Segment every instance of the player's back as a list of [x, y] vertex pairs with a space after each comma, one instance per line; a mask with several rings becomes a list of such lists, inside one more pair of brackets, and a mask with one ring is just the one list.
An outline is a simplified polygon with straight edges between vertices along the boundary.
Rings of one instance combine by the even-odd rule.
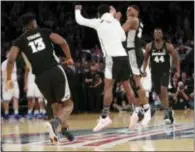
[[51, 31], [47, 29], [43, 29], [37, 28], [35, 29], [29, 30], [24, 33], [15, 41], [14, 42], [14, 46], [15, 46], [19, 47], [21, 51], [25, 54], [32, 66], [32, 68], [33, 74], [38, 75], [39, 75], [44, 72], [44, 71], [53, 67], [57, 65], [59, 61], [59, 60], [55, 54], [54, 50], [53, 45], [50, 39], [49, 38], [50, 33], [51, 35]]

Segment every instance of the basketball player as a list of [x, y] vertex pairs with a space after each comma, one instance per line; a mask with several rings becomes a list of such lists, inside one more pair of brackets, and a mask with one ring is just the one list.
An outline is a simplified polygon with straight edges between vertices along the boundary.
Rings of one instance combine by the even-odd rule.
[[[3, 105], [5, 114], [4, 117], [6, 119], [10, 118], [9, 117], [9, 104], [12, 99], [13, 99], [14, 116], [15, 119], [17, 119], [21, 118], [18, 113], [19, 106], [18, 105], [19, 93], [19, 89], [17, 79], [17, 69], [16, 62], [13, 62], [13, 70], [10, 74], [10, 78], [13, 83], [12, 84], [12, 88], [7, 88], [6, 84], [7, 80], [7, 73], [6, 71], [8, 59], [4, 60], [6, 61], [3, 61], [1, 69], [2, 71], [2, 82], [3, 84], [2, 89]], [[10, 50], [8, 50], [6, 56], [8, 57]]]
[[[143, 52], [142, 41], [142, 37], [143, 25], [139, 18], [138, 17], [140, 12], [138, 6], [134, 5], [131, 5], [127, 10], [127, 19], [125, 23], [122, 26], [124, 30], [127, 34], [126, 47], [128, 54], [129, 58], [130, 66], [132, 70], [132, 74], [130, 79], [132, 87], [134, 91], [136, 97], [142, 104], [145, 112], [144, 114], [144, 118], [141, 123], [143, 124], [141, 125], [147, 125], [147, 124], [151, 119], [151, 115], [150, 106], [148, 102], [148, 97], [147, 99], [146, 93], [141, 82], [141, 67], [143, 64], [144, 57]], [[119, 21], [121, 17], [121, 13], [119, 12], [115, 14], [115, 16]]]
[[[130, 71], [129, 63], [127, 54], [125, 50], [122, 45], [122, 41], [125, 41], [126, 37], [124, 31], [121, 26], [119, 22], [112, 16], [117, 12], [114, 8], [107, 5], [103, 5], [99, 6], [98, 10], [98, 14], [99, 18], [97, 19], [87, 19], [82, 16], [81, 13], [82, 6], [81, 5], [77, 5], [76, 7], [75, 5], [75, 17], [76, 21], [78, 24], [92, 28], [96, 30], [98, 35], [103, 53], [106, 59], [105, 75], [104, 86], [104, 103], [102, 113], [97, 125], [96, 126], [93, 130], [94, 132], [99, 131], [101, 130], [112, 123], [112, 121], [109, 116], [109, 110], [113, 97], [112, 92], [114, 81], [121, 82], [126, 86], [126, 90], [125, 90], [128, 95], [128, 97], [129, 101], [134, 103], [136, 106], [137, 114], [140, 119], [144, 116], [139, 114], [141, 110], [139, 102], [135, 102], [134, 97], [134, 95], [130, 86], [128, 82]], [[134, 127], [133, 117], [131, 117], [129, 127], [130, 128]]]
[[[46, 124], [49, 134], [51, 141], [55, 143], [59, 140], [56, 131], [57, 127], [61, 124], [61, 133], [67, 137], [69, 141], [74, 141], [74, 136], [68, 131], [67, 120], [73, 109], [73, 103], [71, 97], [69, 86], [66, 74], [64, 69], [64, 65], [59, 65], [59, 60], [56, 56], [54, 52], [53, 43], [54, 43], [60, 46], [64, 52], [67, 58], [67, 64], [73, 64], [73, 60], [72, 60], [68, 44], [61, 36], [47, 29], [42, 29], [38, 27], [35, 17], [32, 13], [27, 13], [22, 16], [23, 28], [25, 31], [19, 38], [14, 41], [11, 51], [8, 57], [7, 68], [7, 87], [11, 87], [12, 83], [11, 79], [11, 75], [13, 68], [14, 63], [20, 51], [24, 53], [32, 67], [32, 72], [35, 76], [35, 82], [43, 95], [46, 99], [48, 103], [47, 108], [48, 117], [50, 118], [54, 117], [50, 122]], [[57, 109], [51, 109], [54, 104]]]
[[164, 106], [165, 110], [165, 114], [164, 118], [165, 124], [170, 124], [174, 122], [174, 119], [173, 114], [171, 108], [169, 108], [169, 104], [167, 88], [169, 83], [170, 62], [170, 56], [172, 57], [173, 61], [173, 63], [176, 67], [176, 75], [179, 79], [180, 71], [180, 65], [178, 56], [172, 44], [168, 43], [163, 40], [163, 33], [161, 29], [159, 28], [155, 28], [154, 31], [154, 41], [150, 43], [147, 44], [145, 49], [146, 53], [145, 52], [144, 67], [144, 74], [148, 63], [149, 57], [150, 59], [150, 66], [151, 70], [152, 84], [155, 91], [158, 94], [160, 99]]
[[[44, 105], [43, 101], [44, 102], [43, 96], [39, 90], [35, 82], [35, 76], [36, 75], [32, 74], [32, 70], [31, 67], [26, 66], [25, 69], [24, 85], [25, 85], [24, 89], [27, 93], [28, 103], [28, 113], [27, 118], [31, 119], [31, 118], [35, 117], [40, 118], [44, 117], [44, 116], [46, 113]], [[38, 104], [38, 108], [40, 107], [40, 113], [39, 114], [39, 109], [37, 109], [36, 110], [35, 104]], [[33, 110], [35, 106], [34, 115], [33, 114]]]

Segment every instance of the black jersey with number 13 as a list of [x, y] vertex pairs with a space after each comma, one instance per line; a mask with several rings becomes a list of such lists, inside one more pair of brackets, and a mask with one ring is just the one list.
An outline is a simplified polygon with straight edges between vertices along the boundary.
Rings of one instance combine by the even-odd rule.
[[170, 57], [166, 46], [166, 42], [163, 43], [163, 47], [161, 49], [157, 49], [154, 42], [152, 42], [152, 44], [150, 52], [150, 61], [151, 71], [153, 74], [168, 73], [170, 69]]
[[49, 38], [49, 36], [51, 33], [51, 31], [47, 29], [36, 28], [38, 29], [33, 29], [25, 32], [17, 39], [13, 42], [13, 45], [18, 47], [27, 57], [30, 63], [31, 63], [33, 75], [34, 74], [38, 76], [46, 70], [51, 68], [55, 66], [59, 63], [59, 60], [55, 54], [53, 46], [53, 44]]

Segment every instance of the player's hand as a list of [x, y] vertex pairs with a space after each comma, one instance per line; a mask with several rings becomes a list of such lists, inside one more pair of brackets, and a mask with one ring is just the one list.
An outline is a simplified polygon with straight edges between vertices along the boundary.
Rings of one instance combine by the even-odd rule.
[[144, 77], [148, 76], [147, 75], [146, 71], [142, 71], [144, 72], [141, 72], [141, 76]]
[[121, 17], [122, 17], [122, 13], [120, 12], [116, 12], [114, 16], [116, 19], [120, 21]]
[[14, 85], [13, 86], [13, 81], [11, 80], [7, 80], [6, 85], [6, 89], [12, 89]]
[[73, 59], [71, 58], [70, 58], [66, 60], [65, 63], [65, 64], [69, 65], [73, 65], [74, 63]]
[[27, 86], [24, 87], [24, 92], [27, 92]]
[[112, 6], [110, 6], [110, 13], [114, 16], [116, 13], [116, 9]]
[[82, 5], [75, 5], [75, 10], [76, 10], [79, 9], [77, 10], [82, 10]]

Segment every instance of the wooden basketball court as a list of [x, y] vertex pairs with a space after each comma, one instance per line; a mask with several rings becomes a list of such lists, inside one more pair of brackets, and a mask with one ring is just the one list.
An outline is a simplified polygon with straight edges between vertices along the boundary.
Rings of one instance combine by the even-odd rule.
[[70, 116], [69, 126], [71, 130], [76, 137], [75, 141], [71, 143], [66, 140], [65, 138], [61, 137], [59, 142], [56, 146], [51, 144], [48, 138], [48, 134], [45, 133], [44, 122], [43, 120], [22, 120], [19, 122], [11, 122], [6, 121], [2, 122], [2, 142], [4, 151], [194, 151], [194, 111], [175, 111], [175, 115], [176, 121], [174, 125], [164, 125], [162, 119], [163, 121], [163, 112], [158, 110], [147, 128], [142, 128], [138, 126], [137, 130], [131, 131], [127, 129], [129, 118], [129, 114], [125, 112], [112, 114], [113, 124], [106, 129], [101, 132], [95, 133], [92, 132], [92, 128], [96, 125], [96, 121], [99, 116], [98, 114], [79, 114]]

